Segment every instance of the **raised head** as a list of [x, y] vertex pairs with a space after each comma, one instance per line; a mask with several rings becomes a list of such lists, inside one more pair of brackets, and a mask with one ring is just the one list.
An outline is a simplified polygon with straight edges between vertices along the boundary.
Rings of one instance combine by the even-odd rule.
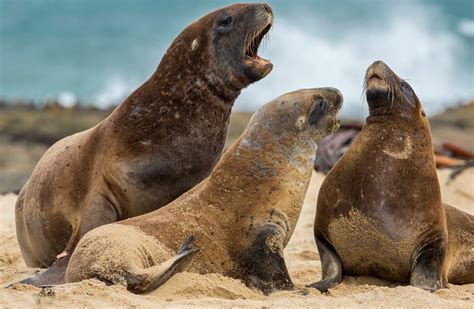
[[425, 116], [422, 106], [419, 100], [411, 86], [394, 72], [383, 61], [376, 61], [369, 66], [366, 72], [364, 86], [366, 92], [366, 96], [369, 107], [369, 112], [371, 116], [384, 115], [397, 115], [402, 117]]
[[[260, 58], [257, 54], [260, 43], [272, 26], [273, 20], [272, 8], [266, 4], [234, 4], [215, 11], [201, 18], [184, 29], [171, 45], [160, 64], [159, 71], [177, 73], [176, 66], [181, 67], [177, 70], [182, 72], [181, 78], [185, 78], [185, 74], [191, 73], [194, 81], [210, 83], [219, 91], [219, 87], [226, 87], [238, 91], [268, 75], [273, 67], [270, 61]], [[166, 70], [166, 66], [174, 66], [173, 70]]]
[[295, 138], [303, 138], [311, 142], [315, 143], [339, 128], [339, 121], [336, 117], [338, 112], [342, 105], [343, 97], [339, 90], [332, 88], [316, 88], [312, 89], [304, 89], [288, 93], [281, 96], [268, 103], [257, 110], [250, 123], [248, 129], [250, 135], [260, 134], [261, 135], [267, 134], [276, 141], [291, 142]]

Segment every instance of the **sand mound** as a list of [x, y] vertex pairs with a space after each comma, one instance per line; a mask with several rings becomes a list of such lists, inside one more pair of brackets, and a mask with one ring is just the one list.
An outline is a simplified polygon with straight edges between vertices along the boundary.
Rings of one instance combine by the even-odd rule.
[[206, 297], [228, 299], [232, 300], [239, 299], [264, 299], [263, 295], [257, 291], [247, 287], [239, 280], [237, 280], [217, 274], [200, 275], [193, 273], [185, 272], [183, 273], [179, 273], [174, 276], [161, 287], [150, 294], [159, 298], [167, 301], [183, 299], [194, 299], [198, 298], [202, 295], [206, 295]]
[[[372, 307], [383, 308], [401, 307], [406, 308], [474, 308], [474, 284], [459, 286], [451, 285], [446, 289], [431, 293], [415, 288], [368, 277], [345, 277], [342, 283], [324, 295], [313, 289], [307, 290], [304, 286], [319, 279], [321, 275], [321, 267], [312, 232], [317, 193], [324, 176], [314, 173], [301, 215], [291, 241], [285, 251], [285, 255], [290, 274], [297, 288], [295, 291], [278, 292], [267, 297], [255, 290], [246, 287], [241, 281], [215, 274], [202, 275], [191, 273], [180, 273], [174, 276], [160, 288], [147, 295], [134, 295], [121, 286], [108, 286], [95, 279], [43, 289], [28, 286], [16, 285], [10, 289], [0, 288], [0, 307], [80, 307], [91, 308], [114, 307], [136, 307], [145, 308], [168, 307], [210, 307], [214, 308], [231, 307], [259, 308], [266, 307], [307, 307], [330, 308], [339, 307], [362, 308]], [[15, 195], [0, 196], [0, 286], [4, 286], [34, 274], [36, 270], [25, 268], [16, 240], [14, 225], [14, 211]], [[474, 214], [474, 168], [466, 171], [457, 178], [447, 183], [450, 171], [444, 170], [440, 172], [440, 182], [444, 201]]]

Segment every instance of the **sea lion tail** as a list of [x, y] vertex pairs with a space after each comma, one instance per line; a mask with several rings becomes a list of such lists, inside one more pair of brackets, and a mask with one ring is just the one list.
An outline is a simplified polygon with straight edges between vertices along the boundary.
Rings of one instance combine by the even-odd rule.
[[127, 284], [127, 289], [135, 293], [144, 293], [152, 291], [158, 288], [177, 272], [178, 267], [184, 263], [192, 255], [200, 249], [191, 247], [193, 241], [195, 236], [191, 235], [185, 241], [174, 257], [160, 264], [141, 270], [128, 272], [125, 277]]

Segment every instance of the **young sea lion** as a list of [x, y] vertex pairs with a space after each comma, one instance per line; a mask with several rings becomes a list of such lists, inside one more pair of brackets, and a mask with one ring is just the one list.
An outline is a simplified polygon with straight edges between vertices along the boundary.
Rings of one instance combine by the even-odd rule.
[[373, 276], [392, 281], [407, 282], [414, 286], [433, 291], [445, 287], [447, 282], [459, 284], [474, 282], [474, 216], [442, 203], [439, 184], [436, 171], [429, 124], [419, 100], [410, 85], [399, 77], [383, 62], [377, 61], [368, 68], [365, 79], [366, 93], [369, 109], [367, 122], [358, 138], [327, 175], [321, 187], [318, 197], [314, 231], [322, 267], [322, 280], [309, 285], [323, 292], [341, 281], [343, 274], [352, 275]]
[[[252, 118], [243, 134], [226, 152], [210, 176], [195, 187], [165, 207], [144, 215], [94, 229], [83, 237], [72, 256], [66, 272], [66, 282], [74, 282], [95, 277], [108, 283], [122, 283], [132, 292], [141, 293], [155, 289], [186, 264], [191, 272], [203, 273], [218, 273], [240, 279], [266, 293], [279, 289], [293, 288], [283, 257], [283, 250], [293, 233], [310, 179], [316, 150], [316, 142], [336, 129], [339, 124], [335, 117], [342, 103], [341, 93], [334, 88], [321, 88], [296, 91], [282, 96], [260, 108]], [[190, 243], [194, 237], [193, 249]], [[181, 244], [186, 238], [185, 244], [180, 248]]]
[[27, 266], [34, 267], [48, 267], [61, 255], [52, 267], [37, 278], [22, 282], [33, 284], [47, 284], [63, 282], [63, 274], [71, 253], [82, 236], [95, 227], [150, 212], [167, 204], [208, 176], [220, 157], [224, 146], [231, 108], [243, 88], [267, 75], [272, 70], [272, 64], [256, 55], [260, 42], [272, 25], [273, 15], [270, 6], [263, 4], [237, 4], [220, 9], [205, 16], [185, 28], [167, 50], [154, 74], [125, 100], [110, 116], [93, 128], [60, 140], [47, 151], [36, 166], [30, 179], [21, 191], [16, 206], [16, 224], [18, 241]]

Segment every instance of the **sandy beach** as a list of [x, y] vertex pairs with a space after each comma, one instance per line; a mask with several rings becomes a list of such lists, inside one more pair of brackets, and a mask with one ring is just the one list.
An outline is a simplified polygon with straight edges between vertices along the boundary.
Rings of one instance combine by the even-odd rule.
[[[121, 286], [108, 286], [97, 280], [91, 280], [49, 288], [36, 288], [29, 286], [17, 285], [10, 289], [0, 288], [0, 308], [49, 307], [70, 307], [83, 308], [126, 307], [154, 308], [159, 307], [230, 307], [261, 308], [274, 307], [287, 308], [292, 307], [333, 308], [337, 307], [364, 308], [370, 307], [383, 308], [401, 307], [406, 308], [474, 308], [474, 284], [458, 286], [450, 284], [448, 288], [432, 293], [409, 286], [368, 277], [345, 277], [343, 283], [323, 294], [313, 289], [306, 289], [304, 285], [320, 279], [321, 267], [312, 232], [318, 190], [324, 178], [322, 174], [314, 173], [296, 229], [285, 251], [286, 262], [297, 289], [293, 291], [276, 292], [267, 297], [256, 290], [247, 288], [241, 281], [215, 274], [201, 275], [190, 273], [180, 273], [174, 276], [160, 288], [147, 295], [134, 295]], [[32, 275], [39, 270], [26, 268], [15, 238], [14, 209], [16, 194], [0, 195], [0, 283], [2, 287]], [[439, 170], [439, 177], [444, 201], [469, 212], [474, 215], [474, 169], [469, 169], [453, 180], [449, 180], [450, 170]], [[309, 295], [302, 295], [304, 290], [308, 291]]]
[[[404, 280], [411, 268], [396, 265], [421, 265], [413, 285], [425, 286], [443, 254], [461, 270], [443, 268], [455, 282], [471, 282], [470, 269], [474, 249], [470, 226], [447, 222], [453, 231], [449, 251], [438, 250], [446, 240], [437, 233], [445, 222], [431, 208], [429, 217], [411, 208], [431, 194], [439, 202], [434, 174], [425, 171], [433, 153], [443, 202], [474, 215], [474, 0], [438, 1], [266, 1], [255, 3], [208, 1], [6, 1], [0, 0], [0, 308], [397, 308], [474, 308], [474, 283], [458, 285], [448, 283], [446, 288], [431, 292], [399, 282], [391, 282], [377, 278], [345, 276], [342, 282], [324, 293], [306, 286], [322, 279], [322, 269], [313, 231], [319, 190], [329, 170], [358, 139], [369, 146], [351, 159], [350, 176], [336, 174], [334, 191], [325, 195], [338, 196], [340, 189], [350, 187], [358, 200], [383, 207], [372, 212], [386, 218], [394, 202], [410, 216], [375, 222], [350, 220], [342, 217], [349, 199], [339, 198], [333, 202], [338, 218], [318, 220], [318, 227], [328, 227], [336, 237], [329, 239], [341, 259], [343, 273], [362, 273]], [[90, 242], [104, 244], [96, 251], [84, 249], [87, 264], [69, 268], [70, 273], [91, 270], [98, 279], [39, 288], [17, 282], [46, 271], [25, 265], [16, 236], [15, 205], [22, 187], [29, 183], [23, 218], [19, 219], [18, 235], [38, 235], [39, 226], [44, 237], [24, 239], [41, 265], [49, 264], [51, 255], [36, 252], [48, 245], [54, 254], [71, 254], [84, 234], [97, 226], [160, 208], [200, 182], [211, 172], [222, 155], [236, 140], [240, 143], [235, 156], [225, 157], [224, 173], [214, 172], [217, 191], [200, 195], [203, 212], [196, 212], [197, 199], [189, 198], [190, 209], [160, 216], [143, 246], [130, 232], [111, 232], [111, 238], [100, 232]], [[180, 250], [164, 242], [180, 240], [179, 233], [196, 237], [190, 249], [198, 248], [209, 265], [199, 264], [201, 273], [232, 267], [232, 271], [219, 271], [237, 277], [235, 269], [248, 276], [258, 268], [275, 277], [259, 256], [281, 255], [281, 233], [258, 238], [265, 219], [286, 228], [285, 242], [294, 229], [283, 255], [295, 289], [266, 295], [242, 281], [216, 273], [198, 274], [194, 268], [173, 275], [161, 286], [130, 266], [121, 269], [130, 289], [148, 281], [160, 287], [146, 294], [134, 294], [119, 284], [113, 285], [99, 272], [116, 273], [118, 252], [133, 248], [144, 266], [156, 266], [162, 247], [186, 255], [189, 245]], [[274, 208], [269, 219], [266, 209], [229, 216], [229, 204], [239, 210], [253, 206], [249, 196], [273, 197], [257, 204]], [[312, 171], [312, 175], [298, 221], [292, 201], [303, 201], [300, 185]], [[304, 165], [310, 144], [317, 139], [319, 149], [315, 165]], [[391, 166], [385, 157], [377, 157], [378, 149], [395, 160], [409, 159]], [[360, 177], [372, 180], [362, 190], [353, 190]], [[97, 256], [114, 266], [102, 267], [91, 258]], [[366, 141], [363, 127], [377, 122], [380, 127], [371, 127]], [[296, 171], [293, 175], [280, 168], [287, 162]], [[123, 265], [133, 260], [134, 255], [121, 254]], [[211, 224], [226, 219], [221, 232]], [[254, 178], [247, 182], [238, 177], [241, 172]], [[289, 211], [278, 211], [279, 205], [291, 206]], [[261, 178], [272, 183], [262, 190]], [[416, 254], [411, 254], [413, 242], [418, 245]], [[224, 212], [211, 214], [211, 206]], [[330, 115], [341, 121], [335, 134], [336, 121]], [[79, 281], [68, 274], [68, 281]], [[203, 226], [209, 231], [198, 234]], [[269, 110], [261, 106], [275, 104]]]

